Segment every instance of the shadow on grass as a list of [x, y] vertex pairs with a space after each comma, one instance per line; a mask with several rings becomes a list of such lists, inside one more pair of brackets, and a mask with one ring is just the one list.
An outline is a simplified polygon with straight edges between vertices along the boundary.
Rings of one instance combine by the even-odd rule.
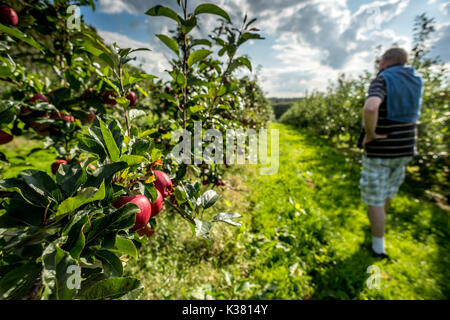
[[[408, 232], [417, 242], [426, 244], [431, 236], [435, 241], [439, 251], [430, 262], [433, 266], [433, 277], [439, 278], [436, 282], [440, 284], [441, 290], [445, 297], [450, 297], [450, 229], [449, 213], [440, 208], [424, 196], [425, 189], [420, 182], [407, 177], [401, 188], [400, 194], [405, 196], [410, 200], [401, 205], [395, 206], [388, 212], [388, 229], [401, 234]], [[286, 126], [303, 137], [301, 143], [307, 147], [314, 148], [321, 152], [320, 156], [315, 156], [303, 159], [302, 162], [313, 165], [316, 172], [329, 179], [318, 183], [315, 201], [320, 203], [321, 207], [333, 213], [338, 210], [343, 211], [361, 208], [359, 187], [360, 167], [358, 159], [353, 156], [346, 155], [336, 149], [325, 139], [312, 136], [304, 129], [300, 129], [292, 126]], [[351, 299], [357, 297], [364, 284], [363, 279], [367, 279], [366, 269], [374, 260], [367, 252], [361, 250], [329, 269], [324, 276], [314, 277], [318, 284], [315, 298], [324, 298]], [[330, 217], [336, 227], [344, 227], [351, 223], [352, 215], [331, 214]], [[365, 236], [364, 244], [370, 244], [370, 230], [364, 230]], [[352, 274], [354, 278], [348, 278], [348, 274]]]
[[311, 298], [315, 300], [336, 300], [334, 299], [345, 300], [358, 299], [361, 291], [365, 289], [367, 285], [367, 279], [371, 276], [367, 271], [369, 267], [379, 260], [371, 256], [368, 249], [360, 248], [360, 249], [348, 257], [340, 261], [335, 265], [329, 268], [322, 274], [318, 274], [314, 276], [314, 283], [316, 284], [315, 293]]

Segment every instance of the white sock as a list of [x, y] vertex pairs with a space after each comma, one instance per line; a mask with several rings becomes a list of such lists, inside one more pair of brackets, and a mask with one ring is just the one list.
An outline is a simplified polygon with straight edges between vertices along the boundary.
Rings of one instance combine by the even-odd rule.
[[377, 237], [372, 237], [372, 248], [376, 254], [384, 254], [385, 252], [385, 246], [384, 237], [379, 238]]

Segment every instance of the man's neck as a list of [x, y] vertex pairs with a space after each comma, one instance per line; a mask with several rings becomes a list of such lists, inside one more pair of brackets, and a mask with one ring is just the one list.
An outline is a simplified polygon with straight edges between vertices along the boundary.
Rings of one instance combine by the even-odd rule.
[[405, 66], [402, 64], [392, 64], [394, 65], [390, 65], [388, 66], [384, 69], [380, 71], [379, 71], [378, 75], [384, 71], [390, 68], [398, 66]]

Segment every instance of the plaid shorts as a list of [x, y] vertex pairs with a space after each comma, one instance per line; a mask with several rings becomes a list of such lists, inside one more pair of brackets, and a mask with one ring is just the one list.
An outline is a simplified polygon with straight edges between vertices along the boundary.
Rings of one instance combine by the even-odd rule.
[[405, 167], [414, 157], [390, 158], [368, 158], [364, 154], [362, 164], [362, 169], [360, 182], [361, 198], [364, 203], [371, 206], [384, 206], [386, 199], [393, 199], [397, 193], [405, 177]]

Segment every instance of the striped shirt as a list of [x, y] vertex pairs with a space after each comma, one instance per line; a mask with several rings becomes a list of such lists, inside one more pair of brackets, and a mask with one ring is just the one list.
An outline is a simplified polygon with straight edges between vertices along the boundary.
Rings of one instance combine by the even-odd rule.
[[[365, 154], [370, 158], [394, 158], [414, 156], [416, 154], [417, 144], [417, 125], [413, 123], [404, 123], [393, 121], [387, 119], [387, 97], [386, 84], [383, 76], [378, 75], [376, 79], [372, 81], [367, 98], [372, 97], [379, 97], [383, 101], [379, 109], [379, 116], [376, 130], [376, 134], [389, 136], [387, 138], [373, 141], [366, 145]], [[365, 134], [366, 133], [363, 127], [358, 143], [359, 147], [362, 148], [362, 144]]]

